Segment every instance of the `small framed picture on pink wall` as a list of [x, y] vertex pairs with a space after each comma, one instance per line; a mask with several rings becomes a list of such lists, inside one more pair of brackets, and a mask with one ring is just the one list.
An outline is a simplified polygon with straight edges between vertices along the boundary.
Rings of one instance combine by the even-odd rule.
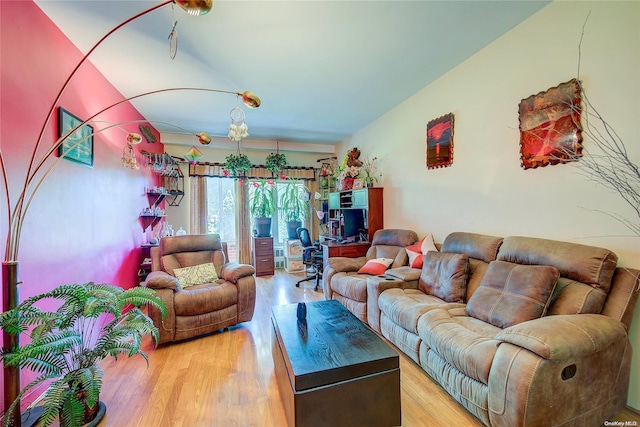
[[427, 124], [426, 135], [426, 141], [427, 145], [426, 154], [426, 163], [427, 169], [433, 169], [450, 166], [453, 160], [453, 137], [454, 115], [450, 113], [431, 121]]
[[64, 138], [58, 148], [58, 156], [71, 161], [76, 162], [89, 167], [93, 167], [94, 154], [93, 135], [93, 127], [87, 124], [80, 126], [84, 121], [72, 114], [60, 106], [59, 111], [58, 134], [59, 138]]

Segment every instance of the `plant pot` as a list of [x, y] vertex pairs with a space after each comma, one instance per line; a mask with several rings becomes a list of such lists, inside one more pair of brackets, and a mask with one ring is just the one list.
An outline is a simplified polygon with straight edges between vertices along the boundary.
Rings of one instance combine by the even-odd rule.
[[[97, 426], [104, 417], [106, 411], [106, 407], [104, 403], [99, 400], [94, 407], [90, 408], [86, 405], [85, 401], [86, 391], [76, 393], [76, 397], [84, 404], [83, 422], [82, 427], [92, 427]], [[61, 427], [73, 427], [69, 424], [65, 423], [62, 417], [60, 417], [59, 422]]]
[[271, 237], [271, 226], [272, 218], [255, 218], [255, 231], [256, 237]]
[[288, 221], [287, 224], [287, 228], [288, 238], [291, 239], [298, 239], [298, 237], [297, 228], [301, 227], [303, 222], [299, 221]]

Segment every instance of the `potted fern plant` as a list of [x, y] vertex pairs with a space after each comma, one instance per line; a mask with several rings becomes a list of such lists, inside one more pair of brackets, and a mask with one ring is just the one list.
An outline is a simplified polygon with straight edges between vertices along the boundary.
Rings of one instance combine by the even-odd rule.
[[275, 210], [274, 196], [273, 190], [274, 182], [270, 180], [252, 181], [253, 188], [249, 199], [250, 211], [255, 223], [255, 231], [257, 237], [269, 237], [271, 234], [271, 224], [272, 216]]
[[[23, 388], [11, 406], [6, 410], [2, 425], [8, 426], [11, 421], [10, 416], [25, 393], [43, 383], [51, 381], [44, 395], [41, 419], [42, 426], [50, 426], [57, 417], [62, 427], [74, 427], [95, 421], [99, 407], [104, 415], [104, 405], [98, 401], [104, 373], [97, 362], [109, 356], [116, 357], [120, 354], [131, 356], [138, 354], [148, 361], [147, 355], [140, 348], [142, 335], [152, 335], [158, 342], [159, 332], [151, 320], [137, 307], [144, 304], [150, 304], [158, 308], [164, 317], [167, 307], [152, 289], [137, 287], [126, 290], [114, 285], [88, 283], [59, 286], [51, 291], [27, 299], [16, 307], [0, 315], [0, 327], [9, 334], [27, 333], [30, 342], [17, 348], [3, 349], [1, 354], [4, 365], [30, 369], [39, 376]], [[61, 300], [62, 304], [54, 311], [44, 311], [35, 306], [38, 302], [51, 299]]]
[[297, 228], [301, 226], [307, 215], [309, 210], [309, 193], [306, 187], [300, 180], [289, 179], [280, 198], [281, 206], [285, 213], [287, 224], [288, 239], [297, 239]]

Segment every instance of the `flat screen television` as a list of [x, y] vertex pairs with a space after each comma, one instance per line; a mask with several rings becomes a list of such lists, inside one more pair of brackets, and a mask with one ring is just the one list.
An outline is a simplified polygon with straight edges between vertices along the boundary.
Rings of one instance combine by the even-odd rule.
[[352, 238], [358, 238], [360, 231], [365, 228], [364, 217], [364, 210], [360, 209], [342, 209], [343, 219], [343, 234], [342, 238], [352, 240]]

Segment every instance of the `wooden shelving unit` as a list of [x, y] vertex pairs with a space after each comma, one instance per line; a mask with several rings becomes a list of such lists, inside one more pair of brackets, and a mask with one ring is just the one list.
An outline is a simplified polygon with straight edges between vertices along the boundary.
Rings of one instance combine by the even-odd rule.
[[384, 228], [383, 209], [383, 188], [379, 187], [372, 187], [362, 189], [333, 192], [329, 194], [328, 209], [328, 220], [329, 238], [340, 240], [343, 236], [344, 226], [342, 222], [343, 211], [349, 209], [362, 209], [364, 212], [364, 223], [367, 230], [368, 242], [372, 241], [374, 233], [378, 230]]

